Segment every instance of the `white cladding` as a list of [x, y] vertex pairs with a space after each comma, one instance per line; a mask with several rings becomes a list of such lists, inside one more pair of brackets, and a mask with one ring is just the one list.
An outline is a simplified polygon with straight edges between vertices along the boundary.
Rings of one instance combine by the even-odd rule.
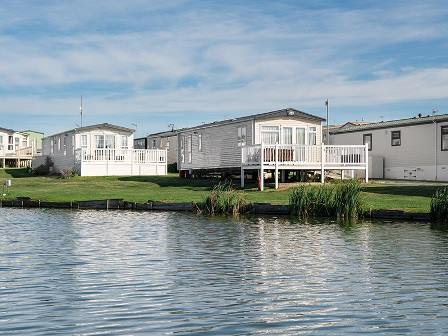
[[[428, 180], [448, 181], [448, 151], [442, 150], [441, 141], [441, 127], [448, 125], [448, 122], [439, 122], [435, 123], [418, 124], [405, 126], [366, 130], [359, 130], [354, 132], [342, 133], [338, 133], [330, 135], [331, 144], [337, 145], [344, 144], [363, 144], [364, 135], [371, 134], [372, 144], [372, 148], [370, 152], [370, 157], [379, 157], [383, 158], [384, 172], [384, 178], [389, 179]], [[400, 145], [392, 145], [392, 132], [400, 131]]]
[[[49, 157], [53, 162], [55, 172], [60, 172], [69, 169], [73, 169], [75, 165], [75, 150], [80, 149], [110, 148], [125, 149], [133, 149], [133, 136], [132, 132], [125, 131], [121, 131], [117, 129], [99, 126], [98, 128], [92, 128], [77, 130], [72, 130], [43, 138], [43, 155]], [[97, 145], [102, 146], [97, 148]]]
[[0, 156], [14, 156], [18, 150], [29, 147], [29, 140], [28, 136], [23, 134], [19, 132], [9, 132], [0, 128]]
[[296, 136], [297, 132], [302, 133], [305, 140], [305, 144], [309, 144], [310, 136], [317, 145], [321, 144], [321, 121], [302, 117], [297, 115], [258, 119], [252, 119], [218, 124], [181, 131], [178, 136], [178, 170], [203, 169], [236, 168], [241, 166], [241, 146], [248, 145], [260, 144], [262, 139], [262, 130], [277, 130], [277, 135], [273, 135], [272, 139], [276, 138], [280, 144], [284, 144], [286, 140], [290, 138], [286, 133], [292, 133], [292, 144], [297, 144]]

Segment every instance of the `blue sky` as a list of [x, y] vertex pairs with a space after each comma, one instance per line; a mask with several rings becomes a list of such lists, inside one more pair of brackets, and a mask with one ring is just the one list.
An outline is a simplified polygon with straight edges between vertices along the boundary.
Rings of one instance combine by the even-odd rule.
[[35, 129], [50, 133], [75, 127], [79, 120], [79, 98], [83, 96], [85, 113], [84, 124], [108, 122], [136, 128], [131, 124], [137, 124], [137, 135], [166, 130], [172, 122], [177, 127], [191, 126], [204, 122], [289, 107], [324, 116], [324, 99], [330, 98], [331, 114], [330, 123], [338, 123], [353, 120], [377, 121], [431, 113], [434, 108], [441, 113], [448, 113], [448, 4], [445, 0], [437, 1], [191, 1], [184, 0], [156, 1], [140, 0], [21, 1], [0, 0], [0, 126], [17, 129]]

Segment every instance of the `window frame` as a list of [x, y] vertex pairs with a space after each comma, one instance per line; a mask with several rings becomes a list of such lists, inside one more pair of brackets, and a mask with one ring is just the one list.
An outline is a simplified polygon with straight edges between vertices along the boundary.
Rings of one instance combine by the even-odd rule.
[[202, 135], [200, 132], [198, 135], [198, 151], [201, 152], [202, 152], [203, 146], [202, 139]]
[[[444, 125], [446, 126], [441, 126], [440, 128], [440, 132], [441, 148], [440, 146], [442, 152], [443, 151], [448, 151], [448, 147], [446, 148], [443, 147], [443, 135], [448, 136], [448, 125]], [[445, 134], [443, 133], [446, 132]]]
[[121, 149], [128, 149], [129, 147], [129, 140], [128, 136], [124, 135], [121, 135], [120, 140], [120, 145]]
[[[393, 130], [395, 131], [391, 131], [391, 146], [401, 146], [401, 130]], [[398, 144], [394, 144], [394, 140], [399, 140], [399, 143]], [[398, 138], [396, 139], [394, 139], [394, 134], [398, 134]]]
[[368, 137], [370, 137], [370, 143], [369, 141], [368, 151], [372, 151], [373, 145], [373, 137], [372, 133], [365, 133], [367, 134], [363, 134], [363, 145], [367, 144], [366, 143], [365, 139]]
[[[309, 126], [308, 131], [308, 145], [315, 146], [317, 145], [317, 126]], [[314, 143], [311, 143], [311, 136], [314, 135]]]
[[[86, 134], [81, 134], [80, 139], [80, 147], [83, 148], [87, 148], [88, 146], [88, 138]], [[85, 144], [83, 143], [83, 139], [85, 139]]]
[[239, 126], [237, 129], [237, 137], [238, 147], [241, 147], [246, 146], [247, 142], [247, 126]]
[[[280, 143], [281, 138], [280, 137], [280, 131], [281, 127], [278, 125], [261, 125], [260, 130], [261, 142], [262, 144], [270, 146]], [[264, 143], [263, 140], [263, 135], [268, 133], [272, 134], [276, 134], [277, 142], [278, 143]], [[266, 128], [272, 128], [271, 130], [267, 130]], [[276, 128], [276, 130], [272, 130], [275, 128]]]

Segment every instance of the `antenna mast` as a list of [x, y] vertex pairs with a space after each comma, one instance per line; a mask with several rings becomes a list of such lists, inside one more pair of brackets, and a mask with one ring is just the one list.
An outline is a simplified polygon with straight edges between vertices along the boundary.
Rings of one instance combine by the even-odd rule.
[[80, 125], [82, 129], [83, 126], [83, 104], [82, 97], [81, 95], [80, 110]]

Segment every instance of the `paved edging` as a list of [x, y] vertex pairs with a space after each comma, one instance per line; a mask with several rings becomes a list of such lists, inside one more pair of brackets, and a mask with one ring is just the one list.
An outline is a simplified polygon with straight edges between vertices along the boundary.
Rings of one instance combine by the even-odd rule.
[[[119, 199], [93, 200], [85, 201], [61, 202], [52, 202], [36, 200], [32, 200], [28, 198], [19, 198], [15, 200], [0, 200], [0, 207], [29, 208], [46, 208], [69, 209], [86, 209], [109, 210], [129, 210], [152, 211], [181, 211], [194, 212], [196, 208], [195, 203], [191, 202], [179, 203], [170, 203], [149, 201], [145, 203], [130, 202]], [[380, 219], [430, 221], [430, 217], [429, 213], [418, 213], [406, 212], [398, 210], [374, 210], [366, 213], [366, 218]], [[249, 213], [256, 214], [285, 215], [289, 215], [289, 205], [278, 205], [267, 203], [253, 203]]]

